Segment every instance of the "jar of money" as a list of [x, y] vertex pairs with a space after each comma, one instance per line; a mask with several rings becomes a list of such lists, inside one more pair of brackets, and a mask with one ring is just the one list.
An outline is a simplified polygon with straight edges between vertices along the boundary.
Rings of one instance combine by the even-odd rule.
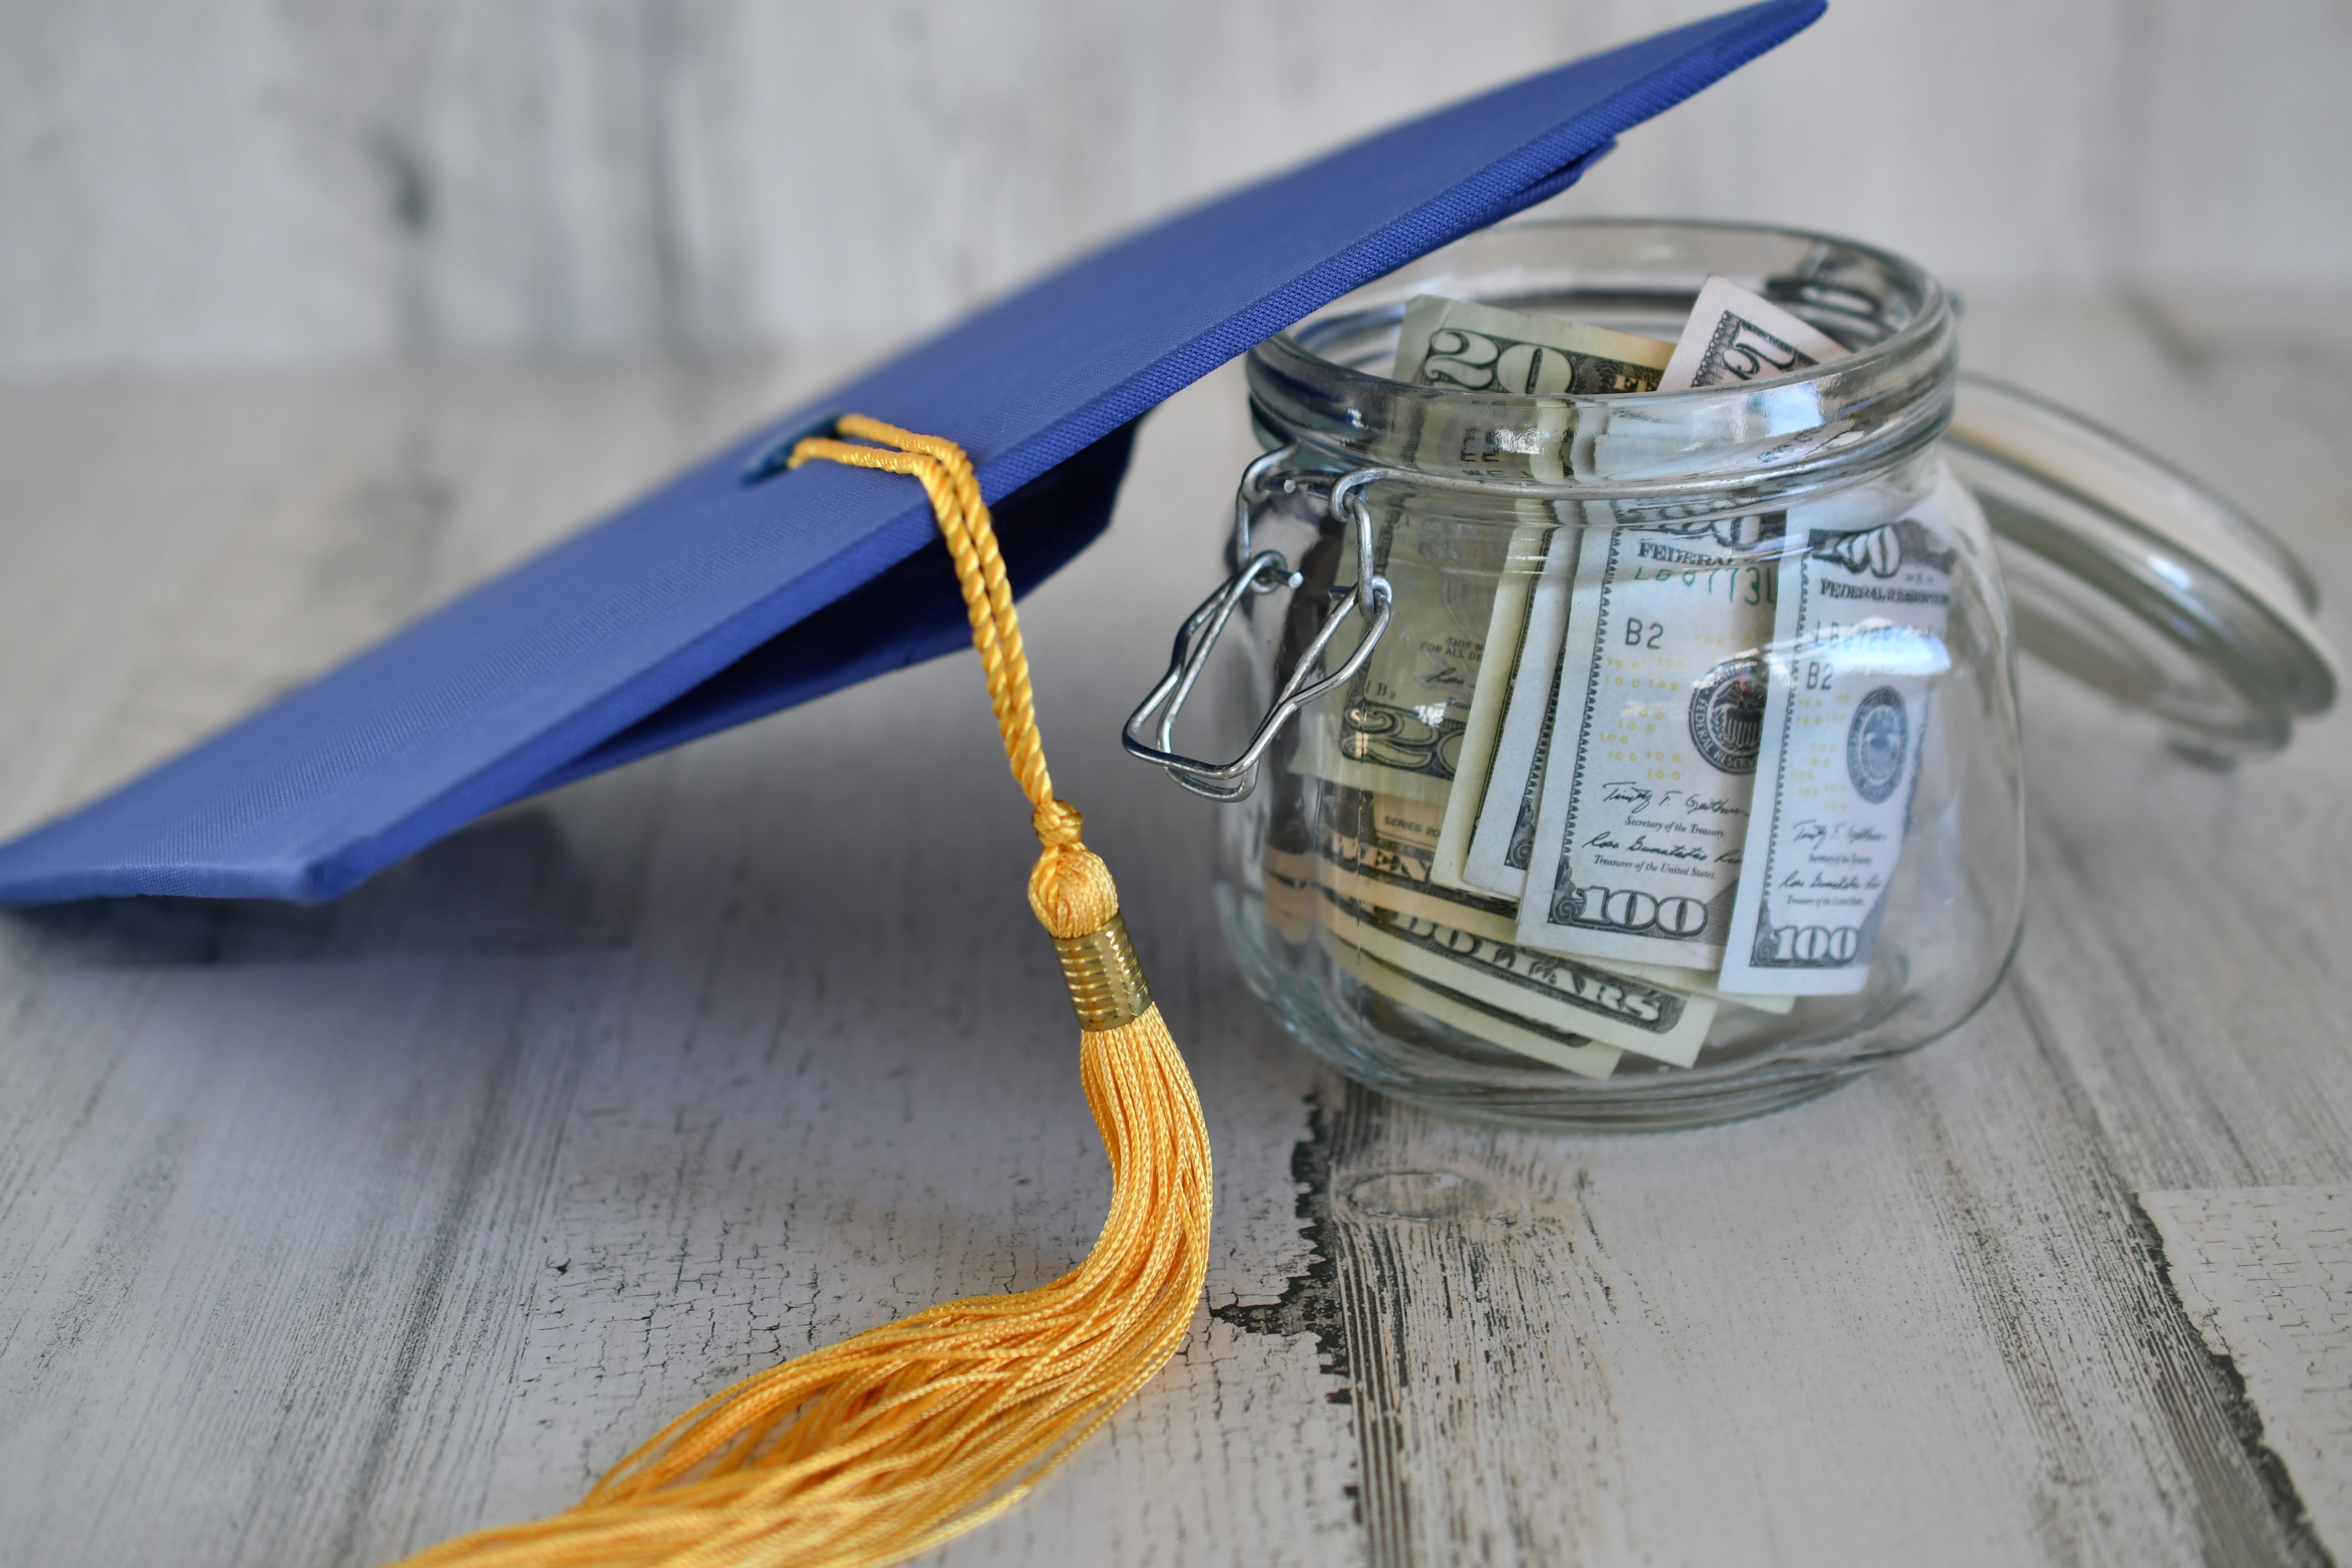
[[[2225, 502], [2154, 459], [2019, 392], [1960, 379], [1951, 298], [1917, 266], [1860, 244], [1766, 227], [1635, 222], [1512, 225], [1469, 238], [1339, 302], [1249, 353], [1250, 408], [1266, 451], [1241, 478], [1229, 582], [1186, 623], [1169, 675], [1128, 725], [1128, 749], [1230, 805], [1214, 897], [1246, 980], [1307, 1047], [1363, 1083], [1438, 1109], [1502, 1120], [1614, 1129], [1706, 1124], [1797, 1102], [1953, 1029], [1991, 994], [2019, 939], [2025, 869], [2013, 654], [2021, 624], [2032, 648], [2159, 718], [2177, 748], [2212, 758], [2283, 745], [2293, 719], [2333, 700], [2335, 666], [2311, 625], [2309, 580], [2284, 550]], [[1241, 755], [1217, 765], [1179, 752], [1174, 721], [1202, 675], [1222, 668]], [[1236, 624], [1249, 658], [1212, 663], [1209, 650]]]

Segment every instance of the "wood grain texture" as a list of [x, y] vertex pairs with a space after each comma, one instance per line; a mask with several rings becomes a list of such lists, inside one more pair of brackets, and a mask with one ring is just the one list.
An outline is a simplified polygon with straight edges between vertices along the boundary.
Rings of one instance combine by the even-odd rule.
[[2352, 1551], [2352, 1479], [2344, 1461], [2352, 1446], [2352, 1188], [2308, 1186], [2148, 1194], [2143, 1204], [2165, 1240], [2170, 1281], [2215, 1355], [2228, 1358], [2263, 1416], [2262, 1445], [2273, 1455], [2302, 1502], [2314, 1532], [2338, 1560]]
[[[2299, 1195], [2352, 1186], [2352, 980], [2329, 938], [2352, 870], [2351, 737], [2331, 716], [2279, 760], [2215, 774], [2169, 758], [2126, 716], [2028, 673], [2033, 869], [2028, 941], [2010, 984], [1966, 1029], [1814, 1106], [1704, 1134], [1576, 1140], [1458, 1125], [1396, 1107], [1319, 1073], [1262, 1017], [1223, 956], [1203, 891], [1214, 810], [1118, 756], [1111, 734], [1213, 567], [1246, 434], [1230, 371], [1152, 417], [1111, 535], [1024, 608], [1053, 767], [1120, 880], [1130, 925], [1201, 1087], [1218, 1157], [1217, 1241], [1205, 1310], [1178, 1362], [1021, 1510], [936, 1555], [936, 1563], [2323, 1563], [2340, 1547], [2341, 1451], [2262, 1324], [2282, 1322], [2249, 1259], [2321, 1258], [2326, 1233]], [[498, 815], [326, 909], [136, 902], [0, 916], [0, 1562], [368, 1564], [465, 1527], [558, 1507], [667, 1415], [740, 1373], [950, 1295], [1041, 1282], [1085, 1249], [1108, 1194], [1049, 952], [1023, 908], [1028, 838], [970, 658], [908, 671]], [[830, 368], [787, 363], [559, 370], [479, 368], [0, 394], [0, 826], [58, 811], [551, 536]], [[2352, 589], [2352, 348], [2279, 301], [2159, 297], [1970, 308], [1969, 356], [2176, 452], [2279, 526], [2336, 595]]]

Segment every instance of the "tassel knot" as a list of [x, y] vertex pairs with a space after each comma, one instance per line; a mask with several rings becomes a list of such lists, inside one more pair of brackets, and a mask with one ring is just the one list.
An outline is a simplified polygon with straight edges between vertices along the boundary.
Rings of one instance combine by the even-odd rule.
[[1080, 839], [1083, 818], [1081, 812], [1068, 802], [1050, 795], [1033, 810], [1033, 827], [1041, 845], [1051, 847], [1077, 844]]
[[1040, 923], [1056, 939], [1080, 938], [1101, 931], [1118, 916], [1119, 905], [1115, 883], [1104, 861], [1079, 843], [1050, 844], [1039, 855], [1029, 881], [1029, 901]]

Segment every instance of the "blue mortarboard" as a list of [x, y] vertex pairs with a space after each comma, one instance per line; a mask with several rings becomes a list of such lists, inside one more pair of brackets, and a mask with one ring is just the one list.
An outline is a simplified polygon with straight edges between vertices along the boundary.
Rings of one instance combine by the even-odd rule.
[[1016, 588], [1024, 591], [1074, 556], [1106, 525], [1138, 418], [1175, 391], [1344, 292], [1569, 186], [1619, 133], [1698, 90], [1811, 23], [1823, 0], [1769, 0], [1549, 71], [1420, 119], [1165, 221], [1039, 281], [696, 467], [565, 542], [445, 606], [308, 686], [82, 810], [0, 847], [0, 904], [133, 893], [324, 900], [498, 805], [970, 643], [962, 608], [922, 495], [903, 481], [824, 464], [786, 473], [793, 440], [850, 410], [955, 440], [974, 456]]

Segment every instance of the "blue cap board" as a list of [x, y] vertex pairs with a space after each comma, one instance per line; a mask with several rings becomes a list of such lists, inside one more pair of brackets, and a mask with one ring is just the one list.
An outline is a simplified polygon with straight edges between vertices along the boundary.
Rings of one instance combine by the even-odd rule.
[[0, 847], [0, 903], [138, 894], [324, 900], [501, 805], [970, 643], [961, 606], [923, 493], [905, 479], [825, 464], [786, 472], [781, 458], [794, 438], [849, 410], [958, 441], [973, 456], [1016, 589], [1024, 591], [1074, 556], [1105, 527], [1139, 416], [1204, 374], [1351, 289], [1568, 187], [1626, 129], [1658, 113], [1799, 31], [1822, 13], [1822, 0], [1769, 0], [1553, 69], [1431, 114], [1183, 213], [1067, 266], [684, 472], [635, 502], [95, 803]]

